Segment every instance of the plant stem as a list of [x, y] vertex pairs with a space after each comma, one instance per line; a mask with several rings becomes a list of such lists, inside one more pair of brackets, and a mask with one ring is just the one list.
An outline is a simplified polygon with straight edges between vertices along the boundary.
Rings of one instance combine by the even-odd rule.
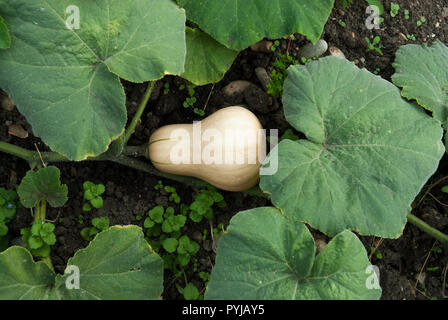
[[173, 180], [190, 186], [197, 189], [204, 188], [209, 184], [204, 181], [189, 177], [181, 176], [176, 175], [162, 172], [153, 167], [150, 163], [142, 161], [122, 155], [121, 156], [111, 161], [142, 171], [161, 177]]
[[447, 235], [432, 227], [425, 222], [414, 215], [410, 213], [407, 216], [408, 222], [409, 222], [430, 235], [436, 239], [442, 244], [445, 246], [448, 246], [448, 235]]
[[35, 212], [35, 220], [45, 221], [46, 211], [46, 200], [44, 199], [37, 204]]
[[[46, 205], [47, 203], [45, 199], [42, 199], [37, 205], [35, 209], [35, 222], [38, 221], [43, 222], [45, 221], [46, 213]], [[48, 265], [49, 268], [54, 271], [50, 256], [46, 257], [42, 257], [41, 260]]]
[[143, 113], [148, 102], [155, 84], [155, 81], [150, 81], [148, 84], [146, 91], [137, 111], [132, 120], [124, 135], [123, 145], [126, 145], [132, 135], [135, 131], [135, 129], [140, 120]]

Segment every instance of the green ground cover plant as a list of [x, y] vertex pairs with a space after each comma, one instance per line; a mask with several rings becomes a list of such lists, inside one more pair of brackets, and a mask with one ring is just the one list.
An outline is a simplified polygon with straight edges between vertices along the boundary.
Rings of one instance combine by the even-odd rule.
[[[413, 223], [433, 236], [445, 247], [448, 237], [409, 213], [411, 204], [436, 169], [445, 151], [443, 136], [447, 126], [447, 48], [441, 41], [429, 46], [404, 45], [397, 54], [393, 84], [346, 60], [331, 56], [299, 64], [288, 56], [280, 57], [278, 78], [274, 77], [271, 94], [282, 98], [285, 117], [290, 126], [280, 141], [269, 153], [263, 167], [278, 153], [279, 167], [275, 174], [261, 176], [260, 185], [246, 192], [269, 198], [273, 206], [242, 211], [233, 216], [229, 228], [217, 225], [212, 236], [219, 239], [216, 262], [211, 274], [201, 273], [205, 288], [197, 288], [183, 272], [185, 266], [194, 263], [200, 245], [182, 231], [187, 225], [213, 219], [225, 202], [222, 194], [201, 180], [160, 172], [140, 156], [148, 158], [148, 145], [130, 146], [128, 142], [143, 114], [156, 81], [167, 75], [181, 76], [190, 82], [188, 107], [194, 107], [194, 86], [216, 82], [221, 79], [240, 51], [264, 38], [277, 39], [298, 32], [314, 43], [319, 39], [334, 4], [333, 0], [244, 1], [146, 0], [111, 2], [106, 0], [78, 2], [83, 13], [82, 28], [66, 28], [68, 0], [0, 1], [0, 87], [7, 92], [32, 127], [35, 136], [41, 138], [51, 151], [30, 151], [0, 140], [0, 150], [28, 161], [30, 168], [15, 192], [0, 189], [0, 237], [19, 204], [33, 211], [33, 224], [21, 232], [26, 247], [12, 246], [0, 253], [0, 299], [160, 299], [163, 291], [163, 269], [169, 269], [178, 277], [184, 277], [184, 285], [176, 288], [188, 299], [379, 299], [382, 292], [377, 275], [357, 234], [394, 239], [399, 238], [407, 222]], [[59, 168], [48, 164], [65, 161], [111, 161], [195, 187], [197, 191], [190, 205], [183, 203], [175, 188], [158, 183], [154, 188], [167, 191], [170, 202], [182, 208], [177, 213], [173, 206], [158, 206], [136, 216], [145, 226], [110, 226], [107, 217], [94, 218], [81, 234], [90, 243], [69, 259], [64, 275], [53, 271], [50, 252], [55, 242], [55, 223], [46, 220], [46, 211], [64, 206], [68, 199], [68, 187], [62, 183]], [[125, 94], [121, 80], [137, 83], [148, 82], [147, 88], [133, 118], [128, 120]], [[104, 185], [87, 182], [83, 185], [85, 209], [103, 207]], [[312, 234], [305, 223], [332, 239], [318, 255]], [[372, 40], [365, 38], [370, 49], [382, 54], [379, 35]], [[75, 291], [77, 276], [89, 278]], [[292, 129], [304, 135], [300, 138]]]

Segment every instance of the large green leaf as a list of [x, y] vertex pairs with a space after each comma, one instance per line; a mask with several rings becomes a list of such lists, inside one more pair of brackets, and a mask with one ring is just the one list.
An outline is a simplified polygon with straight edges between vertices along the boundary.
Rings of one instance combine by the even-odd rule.
[[80, 290], [70, 290], [66, 288], [65, 283], [70, 274], [58, 275], [56, 287], [61, 293], [63, 299], [130, 299], [134, 300], [160, 299], [163, 288], [163, 263], [161, 258], [153, 252], [146, 241], [140, 228], [135, 226], [121, 227], [115, 226], [97, 235], [86, 249], [80, 250], [69, 261], [67, 266], [77, 266], [80, 271]]
[[49, 293], [55, 281], [55, 275], [45, 263], [41, 262], [35, 263], [30, 253], [25, 248], [16, 246], [9, 248], [0, 254], [0, 300], [18, 300], [22, 299], [27, 300], [43, 299], [49, 297]]
[[[126, 121], [125, 95], [119, 77], [136, 82], [158, 79], [169, 73], [182, 74], [185, 56], [185, 13], [169, 0], [126, 0], [120, 1], [100, 0], [96, 1], [66, 0], [0, 0], [0, 13], [10, 28], [12, 40], [11, 49], [0, 52], [0, 87], [9, 92], [13, 100], [32, 126], [34, 134], [42, 139], [54, 150], [73, 160], [82, 160], [89, 156], [104, 153], [111, 141], [122, 134]], [[79, 8], [79, 30], [75, 24], [76, 12], [67, 9]]]
[[30, 170], [22, 180], [18, 188], [18, 193], [22, 204], [28, 208], [34, 208], [40, 200], [47, 200], [52, 207], [62, 207], [68, 199], [68, 189], [66, 185], [62, 185], [60, 181], [60, 172], [58, 168], [54, 166], [48, 166], [50, 167], [40, 169], [37, 171]]
[[[21, 247], [12, 247], [0, 254], [0, 299], [98, 299], [159, 299], [163, 288], [163, 264], [161, 259], [148, 245], [140, 228], [136, 226], [121, 227], [115, 226], [98, 234], [88, 247], [79, 251], [69, 260], [65, 275], [56, 274], [43, 262], [35, 263], [27, 250]], [[79, 271], [79, 288], [67, 288], [66, 283], [77, 286], [75, 266]]]
[[402, 232], [411, 203], [427, 180], [435, 171], [444, 152], [441, 140], [443, 131], [438, 122], [424, 113], [421, 109], [401, 98], [399, 90], [394, 85], [364, 69], [360, 70], [352, 62], [334, 57], [328, 57], [306, 65], [290, 67], [284, 86], [283, 102], [286, 119], [296, 129], [304, 133], [308, 139], [296, 141], [284, 140], [276, 146], [278, 153], [278, 171], [274, 175], [261, 177], [261, 188], [272, 194], [272, 202], [288, 216], [308, 223], [331, 237], [345, 229], [354, 229], [362, 234], [393, 238], [398, 237]]
[[398, 86], [403, 88], [402, 93], [403, 97], [410, 99], [414, 99], [424, 108], [432, 112], [434, 117], [440, 121], [446, 126], [448, 119], [448, 48], [440, 41], [436, 40], [432, 47], [411, 44], [400, 47], [396, 54], [396, 59], [393, 65], [396, 71], [392, 78], [393, 82]]
[[298, 32], [306, 36], [313, 41], [317, 41], [321, 35], [334, 3], [334, 0], [274, 0], [270, 1], [262, 0], [206, 0], [202, 1], [194, 0], [178, 0], [178, 3], [186, 9], [188, 18], [199, 25], [201, 29], [208, 33], [219, 42], [230, 48], [238, 50], [244, 49], [265, 37], [272, 38], [278, 38]]
[[6, 49], [10, 47], [11, 41], [10, 35], [6, 25], [4, 22], [3, 18], [0, 15], [0, 49]]
[[220, 240], [216, 260], [206, 294], [206, 299], [226, 299], [265, 300], [288, 299], [306, 300], [315, 299], [378, 299], [381, 294], [380, 286], [369, 286], [369, 277], [377, 277], [369, 268], [370, 264], [364, 247], [357, 237], [349, 231], [345, 231], [336, 236], [316, 258], [313, 237], [302, 223], [290, 221], [282, 215], [279, 210], [272, 208], [258, 208], [238, 213], [232, 218], [228, 231]]
[[220, 81], [231, 66], [238, 53], [238, 52], [227, 48], [223, 46], [208, 35], [198, 29], [187, 28], [186, 29], [186, 40], [187, 52], [185, 64], [185, 71], [181, 76], [184, 78], [197, 85], [203, 85], [214, 82]]

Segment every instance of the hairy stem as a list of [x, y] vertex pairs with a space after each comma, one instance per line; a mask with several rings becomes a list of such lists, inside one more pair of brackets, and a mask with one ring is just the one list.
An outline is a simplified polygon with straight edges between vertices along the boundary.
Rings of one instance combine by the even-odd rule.
[[142, 115], [145, 109], [150, 97], [155, 84], [155, 81], [150, 81], [148, 84], [146, 91], [142, 100], [138, 108], [136, 113], [133, 118], [129, 126], [126, 131], [124, 136], [123, 145], [126, 145], [132, 135], [135, 131], [135, 129], [137, 125], [140, 121]]
[[448, 246], [448, 235], [447, 235], [432, 227], [425, 222], [414, 215], [410, 213], [407, 216], [408, 222], [414, 225], [420, 229], [427, 233], [436, 239], [442, 244], [445, 246]]

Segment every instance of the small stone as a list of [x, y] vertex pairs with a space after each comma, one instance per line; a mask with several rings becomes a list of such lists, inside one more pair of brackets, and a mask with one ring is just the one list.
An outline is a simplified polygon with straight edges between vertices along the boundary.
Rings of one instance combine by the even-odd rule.
[[264, 90], [267, 91], [268, 89], [268, 85], [271, 80], [271, 79], [267, 72], [265, 68], [259, 67], [258, 66], [255, 70], [255, 73]]
[[8, 134], [11, 135], [15, 136], [22, 139], [26, 139], [27, 138], [29, 134], [21, 125], [13, 124], [8, 127]]
[[336, 56], [336, 57], [344, 59], [346, 58], [343, 52], [338, 48], [334, 46], [331, 46], [329, 49], [329, 51], [332, 56]]
[[259, 52], [270, 53], [273, 45], [273, 42], [268, 40], [263, 40], [261, 41], [260, 41], [250, 47], [252, 51]]
[[239, 94], [242, 94], [248, 87], [252, 85], [252, 83], [248, 81], [244, 80], [235, 80], [237, 81], [233, 81], [227, 85], [222, 89], [223, 94], [227, 96], [231, 96]]
[[328, 45], [326, 41], [321, 39], [315, 44], [310, 43], [305, 46], [299, 50], [298, 54], [300, 58], [305, 57], [303, 58], [310, 59], [311, 59], [315, 57], [319, 57], [323, 55], [328, 49]]
[[7, 96], [3, 95], [0, 94], [0, 103], [3, 109], [7, 111], [13, 111], [15, 106], [12, 100]]

